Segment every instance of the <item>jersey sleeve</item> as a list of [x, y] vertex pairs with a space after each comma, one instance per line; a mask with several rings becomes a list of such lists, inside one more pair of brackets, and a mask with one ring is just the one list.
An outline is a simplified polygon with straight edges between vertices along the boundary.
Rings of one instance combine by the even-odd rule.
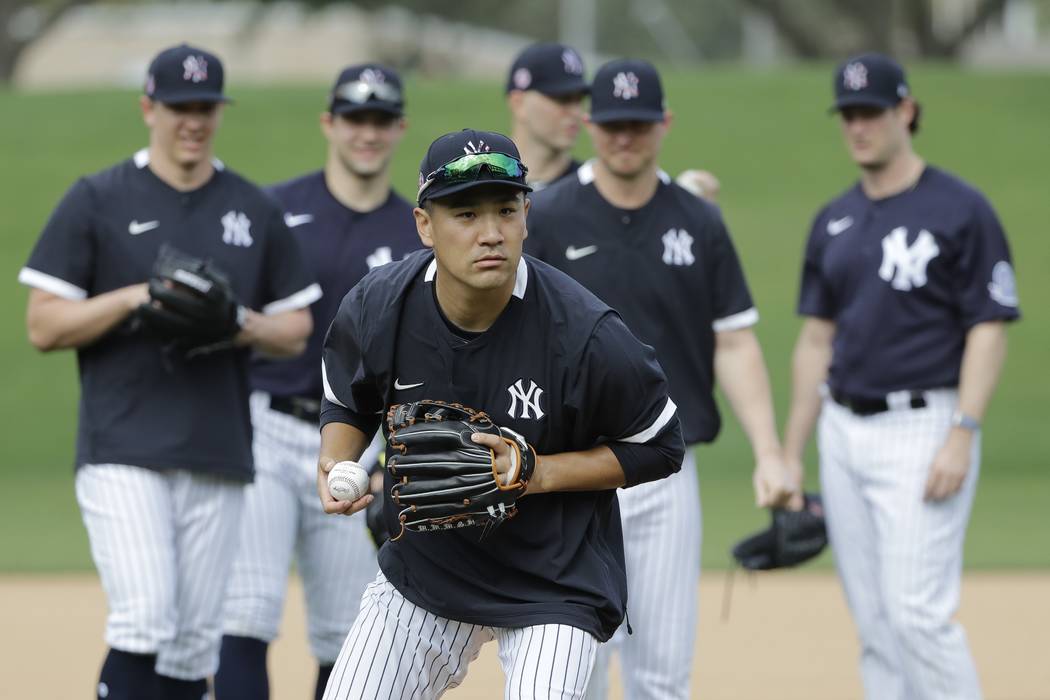
[[820, 236], [820, 223], [823, 217], [823, 211], [815, 217], [805, 246], [797, 310], [799, 315], [833, 320], [835, 314], [834, 298], [822, 273], [823, 240], [826, 236]]
[[663, 478], [679, 470], [684, 456], [684, 444], [676, 406], [669, 396], [667, 382], [654, 350], [634, 337], [617, 314], [608, 313], [596, 326], [583, 353], [572, 400], [581, 418], [583, 436], [587, 442], [607, 444], [617, 457], [624, 471], [627, 486]]
[[953, 276], [956, 287], [956, 295], [964, 327], [969, 328], [981, 322], [993, 320], [1017, 320], [1020, 316], [1016, 282], [1007, 240], [997, 216], [989, 203], [981, 197], [970, 221], [962, 233], [961, 246], [957, 262], [957, 274]]
[[362, 357], [360, 325], [355, 309], [360, 303], [359, 289], [355, 288], [343, 300], [328, 330], [324, 343], [322, 355], [322, 378], [324, 394], [320, 423], [322, 427], [331, 422], [346, 423], [358, 428], [368, 435], [373, 435], [378, 427], [384, 406], [375, 377], [366, 367]]
[[738, 255], [722, 218], [719, 215], [713, 226], [713, 235], [711, 240], [710, 287], [713, 318], [712, 327], [715, 332], [738, 330], [754, 325], [758, 320], [758, 313], [751, 296]]
[[26, 264], [19, 273], [19, 281], [26, 285], [46, 291], [67, 299], [80, 300], [90, 296], [93, 285], [93, 271], [95, 266], [96, 246], [93, 230], [95, 207], [91, 186], [81, 178], [69, 189], [48, 220]]
[[322, 297], [322, 289], [307, 268], [300, 246], [284, 222], [282, 214], [276, 203], [267, 224], [266, 238], [267, 242], [264, 277], [265, 283], [262, 310], [263, 314], [273, 314], [305, 308]]

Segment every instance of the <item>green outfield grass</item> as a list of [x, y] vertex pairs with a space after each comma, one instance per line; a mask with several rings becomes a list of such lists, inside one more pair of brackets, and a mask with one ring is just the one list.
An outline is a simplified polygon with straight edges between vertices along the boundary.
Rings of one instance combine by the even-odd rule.
[[[1050, 496], [1047, 456], [1050, 452], [1050, 382], [1046, 377], [1050, 331], [1041, 301], [1050, 298], [1049, 196], [1046, 169], [1050, 100], [1046, 75], [976, 73], [929, 65], [912, 71], [912, 87], [924, 105], [923, 127], [916, 144], [923, 156], [973, 182], [992, 199], [1010, 236], [1019, 277], [1024, 321], [1011, 330], [1008, 366], [987, 420], [981, 481], [967, 545], [967, 564], [974, 567], [1050, 567], [1050, 532], [1044, 516]], [[0, 191], [4, 234], [0, 239], [0, 279], [7, 279], [8, 293], [0, 298], [4, 390], [0, 405], [0, 571], [90, 568], [90, 557], [73, 496], [71, 464], [78, 392], [74, 353], [39, 355], [26, 342], [23, 317], [27, 291], [14, 281], [54, 203], [78, 175], [104, 168], [142, 146], [147, 138], [131, 92], [20, 94], [0, 92], [4, 129], [0, 131]], [[723, 68], [668, 77], [667, 90], [675, 119], [662, 162], [668, 172], [699, 165], [716, 172], [723, 185], [722, 204], [744, 262], [763, 320], [759, 327], [782, 416], [787, 402], [790, 352], [799, 323], [793, 312], [802, 244], [817, 206], [849, 185], [855, 173], [842, 148], [835, 120], [825, 114], [830, 88], [829, 66], [762, 72]], [[324, 147], [316, 125], [326, 86], [239, 89], [235, 83], [230, 91], [238, 102], [228, 110], [218, 141], [218, 154], [233, 168], [264, 184], [320, 166]], [[410, 126], [395, 164], [395, 186], [403, 193], [414, 193], [419, 158], [434, 136], [463, 126], [507, 130], [501, 90], [495, 83], [414, 81], [408, 87]], [[766, 523], [766, 516], [752, 507], [750, 491], [750, 453], [739, 429], [730, 417], [718, 444], [700, 449], [705, 566], [725, 566], [730, 541]], [[582, 137], [580, 156], [590, 153], [586, 136]]]

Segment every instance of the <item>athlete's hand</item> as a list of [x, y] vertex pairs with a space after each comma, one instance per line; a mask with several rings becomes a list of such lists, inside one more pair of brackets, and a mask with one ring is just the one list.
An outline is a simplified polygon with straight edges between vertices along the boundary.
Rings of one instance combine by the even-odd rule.
[[786, 509], [792, 511], [800, 511], [805, 505], [805, 499], [803, 489], [804, 467], [801, 459], [790, 457], [785, 457], [784, 461], [788, 483], [790, 489], [792, 493], [785, 505]]
[[753, 482], [756, 504], [760, 508], [773, 507], [781, 507], [788, 503], [794, 493], [786, 464], [779, 455], [772, 455], [759, 456], [753, 474]]
[[959, 428], [952, 428], [945, 442], [934, 457], [925, 489], [924, 500], [929, 501], [939, 501], [949, 498], [959, 491], [969, 470], [972, 438], [971, 432]]
[[696, 196], [701, 197], [711, 202], [717, 202], [720, 189], [720, 182], [714, 174], [706, 170], [688, 169], [679, 174], [676, 178], [676, 182]]
[[512, 449], [508, 443], [496, 435], [484, 433], [475, 433], [471, 435], [472, 441], [476, 443], [487, 447], [493, 451], [494, 457], [495, 470], [499, 478], [500, 483], [507, 486], [507, 480], [506, 475], [513, 469], [512, 454]]
[[364, 509], [375, 497], [371, 494], [366, 494], [355, 501], [343, 501], [335, 499], [330, 493], [327, 482], [329, 473], [338, 460], [327, 458], [322, 458], [318, 465], [317, 488], [323, 509], [328, 514], [334, 514], [351, 515]]

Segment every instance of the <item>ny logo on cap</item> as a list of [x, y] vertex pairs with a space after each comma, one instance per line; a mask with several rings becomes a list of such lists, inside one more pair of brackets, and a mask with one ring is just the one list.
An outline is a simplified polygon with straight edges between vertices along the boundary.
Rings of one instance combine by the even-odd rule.
[[385, 83], [385, 76], [382, 72], [369, 68], [364, 69], [359, 76], [360, 81], [370, 85]]
[[613, 78], [613, 96], [625, 100], [629, 100], [638, 97], [639, 93], [638, 87], [639, 81], [636, 75], [632, 72], [620, 72]]
[[868, 86], [868, 74], [866, 66], [862, 63], [858, 62], [847, 64], [843, 72], [843, 82], [845, 88], [856, 91], [864, 89]]
[[184, 70], [183, 79], [198, 83], [207, 80], [207, 62], [202, 55], [190, 55], [185, 58], [182, 65]]
[[571, 49], [566, 48], [561, 55], [565, 72], [574, 75], [583, 75], [583, 66], [582, 61], [577, 53]]
[[475, 154], [490, 151], [490, 147], [481, 140], [479, 140], [477, 146], [472, 141], [468, 141], [467, 145], [462, 148], [466, 154]]

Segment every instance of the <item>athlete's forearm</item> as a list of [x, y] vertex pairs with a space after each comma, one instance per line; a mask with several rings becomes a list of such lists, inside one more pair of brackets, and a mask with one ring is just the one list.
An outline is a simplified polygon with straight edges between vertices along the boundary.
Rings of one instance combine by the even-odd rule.
[[324, 425], [321, 430], [321, 443], [318, 461], [322, 468], [341, 461], [358, 461], [372, 439], [362, 431], [354, 426], [344, 423], [332, 422]]
[[997, 385], [1006, 354], [1007, 346], [1005, 322], [1000, 321], [978, 323], [968, 331], [961, 366], [960, 375], [958, 409], [963, 413], [980, 421], [984, 417], [988, 404]]
[[616, 456], [608, 446], [602, 445], [587, 450], [538, 456], [536, 468], [528, 487], [528, 494], [564, 491], [578, 491], [601, 490], [618, 488], [626, 483], [625, 474]]
[[819, 387], [826, 379], [832, 355], [832, 342], [835, 327], [833, 322], [822, 319], [809, 318], [804, 323], [794, 350], [793, 359], [793, 382], [792, 397], [784, 437], [784, 451], [787, 459], [801, 462], [805, 448], [812, 434], [822, 403]]
[[716, 333], [714, 364], [716, 379], [729, 401], [734, 412], [749, 438], [756, 460], [766, 457], [779, 457], [781, 451], [777, 434], [769, 379], [759, 342], [750, 328]]
[[147, 285], [143, 283], [118, 289], [81, 300], [66, 299], [39, 289], [33, 289], [30, 293], [27, 309], [27, 330], [31, 345], [42, 351], [48, 351], [86, 346], [94, 342], [125, 320], [141, 304], [149, 300]]
[[265, 355], [272, 357], [293, 357], [302, 353], [306, 347], [307, 339], [312, 331], [313, 324], [311, 314], [306, 308], [270, 315], [266, 315], [250, 310], [246, 313], [243, 326], [235, 341], [240, 345], [250, 345]]

